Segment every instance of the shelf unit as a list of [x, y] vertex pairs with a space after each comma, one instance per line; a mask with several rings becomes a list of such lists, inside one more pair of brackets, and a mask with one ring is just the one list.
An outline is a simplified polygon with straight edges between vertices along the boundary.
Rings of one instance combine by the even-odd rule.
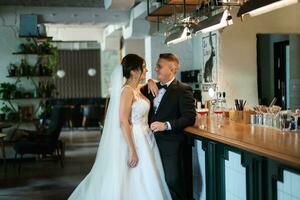
[[[32, 121], [36, 121], [38, 112], [45, 104], [46, 101], [52, 99], [53, 95], [49, 95], [50, 92], [47, 93], [46, 88], [50, 82], [53, 77], [53, 71], [49, 71], [49, 68], [46, 67], [49, 61], [47, 57], [56, 55], [53, 53], [44, 53], [41, 51], [45, 50], [51, 52], [54, 47], [48, 44], [53, 37], [35, 36], [20, 36], [20, 38], [24, 38], [29, 42], [28, 44], [24, 43], [23, 48], [26, 44], [28, 48], [31, 44], [32, 49], [29, 49], [29, 52], [13, 52], [13, 55], [17, 55], [24, 56], [22, 61], [25, 61], [25, 66], [29, 73], [20, 72], [25, 74], [19, 74], [19, 70], [22, 71], [21, 67], [25, 67], [21, 64], [20, 66], [13, 65], [15, 73], [8, 74], [7, 78], [15, 79], [15, 85], [16, 85], [26, 79], [30, 80], [29, 84], [33, 86], [33, 91], [35, 92], [30, 91], [23, 93], [17, 87], [16, 91], [19, 92], [17, 98], [11, 98], [1, 99], [14, 113], [19, 115], [19, 120], [12, 120], [16, 123], [23, 123], [24, 121], [28, 122]], [[28, 105], [27, 108], [32, 108], [31, 116], [27, 119], [22, 117], [24, 113], [21, 113], [22, 109], [20, 106], [25, 104]], [[36, 60], [36, 64], [32, 66], [27, 64], [27, 56], [31, 56], [29, 55], [37, 56]], [[24, 95], [30, 95], [30, 97], [21, 97]], [[43, 91], [42, 88], [42, 83], [47, 83], [43, 85]], [[27, 103], [32, 102], [31, 106]], [[44, 45], [42, 47], [39, 45]], [[44, 60], [47, 58], [48, 60]]]

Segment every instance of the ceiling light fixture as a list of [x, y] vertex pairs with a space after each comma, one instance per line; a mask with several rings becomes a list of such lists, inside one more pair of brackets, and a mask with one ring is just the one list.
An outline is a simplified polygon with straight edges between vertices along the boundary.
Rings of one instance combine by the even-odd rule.
[[237, 16], [239, 17], [243, 17], [244, 15], [248, 14], [252, 17], [256, 16], [282, 8], [288, 6], [295, 4], [300, 2], [300, 0], [249, 0], [243, 4], [238, 12]]
[[188, 27], [184, 26], [177, 26], [173, 28], [167, 36], [166, 41], [165, 39], [165, 44], [169, 45], [172, 44], [176, 44], [182, 42], [191, 38], [192, 37], [191, 32]]
[[218, 14], [208, 18], [203, 21], [201, 21], [198, 25], [194, 26], [193, 31], [193, 33], [206, 33], [221, 29], [233, 24], [232, 17], [230, 14], [231, 13], [227, 10], [224, 10], [224, 11]]

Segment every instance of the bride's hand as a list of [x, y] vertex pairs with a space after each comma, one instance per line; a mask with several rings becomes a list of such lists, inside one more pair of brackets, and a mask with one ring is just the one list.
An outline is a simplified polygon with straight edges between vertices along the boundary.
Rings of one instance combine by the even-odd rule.
[[149, 89], [154, 97], [156, 97], [156, 95], [157, 95], [159, 90], [157, 86], [155, 81], [153, 79], [149, 79], [147, 83]]
[[130, 157], [128, 163], [129, 167], [133, 168], [137, 166], [139, 160], [137, 155], [136, 151], [134, 151], [130, 153]]

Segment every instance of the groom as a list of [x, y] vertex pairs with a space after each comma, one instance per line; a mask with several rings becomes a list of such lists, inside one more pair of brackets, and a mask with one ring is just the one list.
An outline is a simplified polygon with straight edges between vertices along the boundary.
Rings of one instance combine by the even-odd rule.
[[187, 190], [185, 182], [185, 172], [184, 168], [185, 162], [185, 136], [183, 132], [183, 129], [194, 124], [196, 116], [192, 89], [190, 86], [186, 85], [175, 79], [176, 73], [179, 68], [179, 58], [174, 54], [166, 53], [164, 54], [160, 54], [156, 67], [157, 77], [159, 81], [156, 86], [159, 88], [158, 94], [155, 96], [150, 92], [147, 85], [141, 88], [141, 92], [151, 101], [151, 108], [149, 114], [149, 124], [151, 129], [155, 134], [156, 141], [159, 149], [164, 169], [167, 184], [168, 184], [173, 200], [187, 200]]

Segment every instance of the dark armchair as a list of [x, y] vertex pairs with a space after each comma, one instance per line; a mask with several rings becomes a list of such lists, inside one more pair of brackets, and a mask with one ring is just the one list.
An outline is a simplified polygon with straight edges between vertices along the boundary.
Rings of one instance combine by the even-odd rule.
[[63, 126], [64, 125], [63, 108], [57, 106], [53, 108], [52, 113], [50, 118], [50, 122], [48, 128], [44, 132], [40, 133], [32, 134], [25, 139], [19, 141], [15, 143], [13, 147], [15, 151], [15, 156], [16, 160], [18, 155], [22, 156], [19, 160], [19, 167], [18, 169], [20, 174], [24, 154], [34, 154], [39, 156], [42, 155], [44, 156], [49, 155], [53, 156], [56, 152], [56, 156], [59, 158], [62, 168], [63, 166], [63, 161], [64, 147], [63, 143], [59, 139], [60, 134]]

